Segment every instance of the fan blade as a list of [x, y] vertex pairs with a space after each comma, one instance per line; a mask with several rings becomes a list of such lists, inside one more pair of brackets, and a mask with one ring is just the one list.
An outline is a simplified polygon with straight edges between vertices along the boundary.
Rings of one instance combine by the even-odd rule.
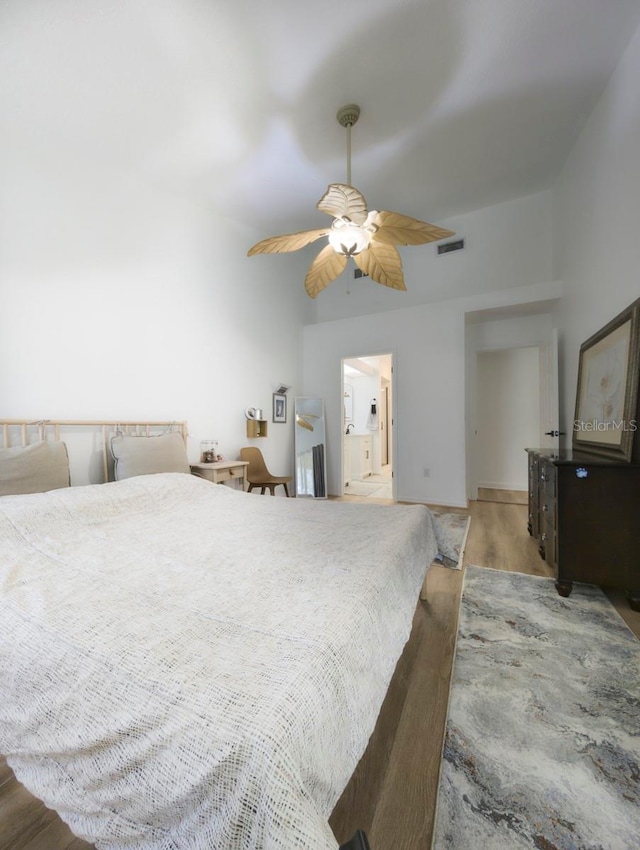
[[305, 287], [310, 297], [315, 298], [328, 284], [339, 276], [346, 266], [348, 258], [345, 255], [337, 254], [330, 245], [326, 245], [320, 252], [310, 267], [305, 278]]
[[394, 245], [417, 245], [439, 240], [443, 238], [455, 235], [455, 232], [398, 213], [386, 211], [380, 211], [375, 222], [379, 228], [374, 237], [376, 241]]
[[267, 238], [257, 243], [250, 248], [247, 255], [250, 256], [257, 254], [289, 252], [297, 250], [309, 244], [326, 235], [330, 232], [329, 228], [318, 229], [296, 232], [296, 233]]
[[326, 192], [316, 205], [318, 209], [336, 218], [344, 217], [359, 225], [364, 223], [368, 214], [367, 203], [361, 192], [348, 184], [330, 184]]
[[373, 241], [369, 247], [357, 255], [352, 256], [356, 265], [373, 280], [381, 284], [397, 290], [406, 290], [402, 269], [402, 261], [399, 253], [393, 245], [384, 243], [377, 243]]
[[299, 414], [296, 414], [296, 424], [305, 429], [310, 431], [314, 430], [313, 426], [307, 421]]
[[321, 418], [318, 415], [307, 413], [303, 414], [296, 414], [296, 423], [302, 427], [310, 431], [314, 431], [314, 427], [309, 420], [313, 419], [317, 419]]

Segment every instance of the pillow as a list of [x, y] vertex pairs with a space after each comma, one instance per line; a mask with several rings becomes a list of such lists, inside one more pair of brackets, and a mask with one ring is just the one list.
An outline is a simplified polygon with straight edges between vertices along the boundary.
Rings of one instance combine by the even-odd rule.
[[116, 435], [111, 438], [111, 452], [115, 461], [114, 475], [116, 480], [147, 474], [170, 472], [191, 473], [184, 440], [178, 430], [154, 436], [138, 436]]
[[26, 446], [0, 449], [0, 496], [7, 495], [43, 492], [70, 486], [69, 460], [65, 442], [47, 442], [43, 441]]

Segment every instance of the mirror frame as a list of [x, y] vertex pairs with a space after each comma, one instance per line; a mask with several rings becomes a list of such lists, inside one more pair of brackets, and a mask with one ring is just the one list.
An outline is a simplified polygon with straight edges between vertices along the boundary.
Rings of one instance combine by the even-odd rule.
[[294, 457], [296, 496], [303, 498], [327, 498], [326, 430], [324, 401], [322, 398], [302, 396], [294, 399]]

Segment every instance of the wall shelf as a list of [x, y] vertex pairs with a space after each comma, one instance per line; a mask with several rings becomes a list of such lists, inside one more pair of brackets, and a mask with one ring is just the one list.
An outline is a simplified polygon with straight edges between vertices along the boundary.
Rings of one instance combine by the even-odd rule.
[[267, 437], [268, 425], [267, 420], [263, 420], [247, 419], [246, 424], [246, 432], [248, 438], [252, 438]]

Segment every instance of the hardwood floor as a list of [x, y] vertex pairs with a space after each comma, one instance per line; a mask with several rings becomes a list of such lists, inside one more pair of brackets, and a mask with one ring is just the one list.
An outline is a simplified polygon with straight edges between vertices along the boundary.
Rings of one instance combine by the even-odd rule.
[[5, 850], [85, 850], [92, 846], [75, 837], [55, 813], [49, 810], [28, 792], [15, 778], [4, 758], [0, 757], [0, 849]]
[[481, 501], [494, 501], [507, 503], [528, 504], [528, 494], [526, 490], [508, 490], [484, 488], [479, 487], [477, 499]]
[[[427, 850], [431, 843], [441, 755], [463, 572], [433, 565], [427, 576], [427, 600], [417, 603], [412, 636], [398, 665], [393, 686], [384, 704], [371, 742], [329, 821], [339, 842], [345, 842], [358, 828], [366, 830], [372, 850]], [[481, 500], [470, 504], [471, 523], [463, 563], [537, 575], [550, 575], [550, 571], [538, 554], [536, 544], [526, 532], [527, 508], [521, 504]], [[18, 783], [4, 760], [0, 757], [0, 850], [88, 850], [93, 846], [74, 837], [56, 815], [45, 808]], [[636, 635], [640, 638], [640, 613], [631, 611], [622, 593], [612, 591], [608, 596]]]

